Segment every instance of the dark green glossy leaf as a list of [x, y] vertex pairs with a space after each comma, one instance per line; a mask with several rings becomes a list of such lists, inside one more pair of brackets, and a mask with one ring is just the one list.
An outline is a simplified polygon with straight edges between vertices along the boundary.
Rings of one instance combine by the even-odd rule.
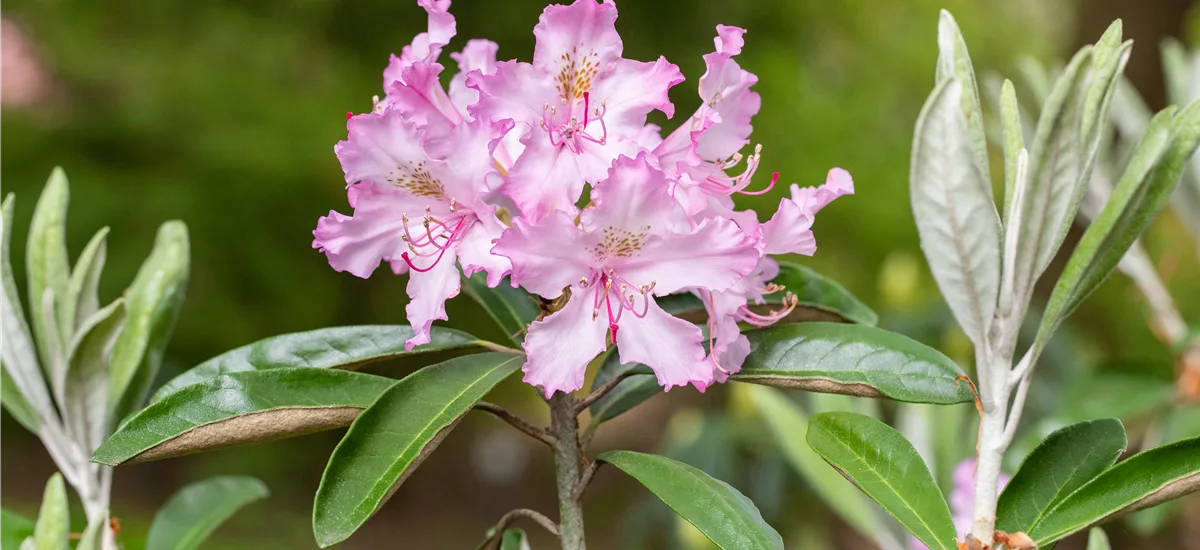
[[431, 341], [410, 351], [405, 349], [405, 342], [413, 336], [413, 330], [408, 325], [365, 325], [328, 328], [270, 337], [235, 349], [214, 357], [179, 375], [165, 384], [155, 393], [153, 401], [157, 401], [181, 388], [224, 374], [247, 371], [297, 367], [355, 370], [375, 362], [435, 352], [480, 346], [480, 341], [473, 336], [457, 330], [435, 327], [431, 331]]
[[907, 530], [928, 547], [935, 550], [955, 550], [956, 531], [942, 494], [925, 464], [911, 444], [897, 431], [884, 423], [864, 415], [848, 412], [830, 412], [812, 416], [806, 440], [814, 450], [900, 522]]
[[902, 335], [864, 325], [829, 323], [801, 323], [747, 331], [752, 350], [741, 371], [731, 376], [732, 380], [820, 392], [873, 397], [886, 397], [901, 401], [943, 404], [969, 402], [973, 399], [967, 385], [955, 379], [965, 375], [954, 362], [939, 352]]
[[[878, 320], [877, 314], [837, 282], [799, 264], [780, 261], [779, 273], [771, 282], [785, 289], [765, 296], [766, 304], [749, 306], [752, 310], [762, 313], [776, 309], [788, 292], [795, 294], [799, 305], [780, 323], [817, 321], [836, 322], [844, 321], [875, 326]], [[703, 302], [691, 293], [671, 295], [656, 299], [657, 304], [669, 313], [694, 322], [703, 322], [708, 318]]]
[[1078, 488], [1112, 466], [1125, 450], [1127, 444], [1125, 430], [1119, 420], [1108, 418], [1077, 423], [1055, 431], [1027, 456], [1000, 496], [997, 508], [997, 528], [1008, 532], [1029, 531], [1051, 508]]
[[[662, 392], [655, 376], [651, 374], [635, 374], [627, 377], [606, 395], [589, 407], [593, 425], [610, 420]], [[625, 364], [620, 362], [618, 351], [614, 348], [609, 353], [594, 378], [590, 391], [594, 391], [620, 374], [643, 366], [637, 363]]]
[[195, 550], [218, 527], [238, 510], [249, 503], [266, 498], [270, 494], [265, 484], [256, 478], [245, 476], [219, 476], [192, 483], [176, 492], [156, 514], [149, 530], [146, 546], [147, 550]]
[[536, 318], [539, 313], [539, 306], [536, 298], [522, 289], [512, 287], [508, 277], [504, 278], [496, 288], [489, 288], [486, 283], [486, 273], [479, 272], [470, 277], [462, 277], [462, 289], [488, 313], [515, 344], [519, 345], [523, 342], [526, 329]]
[[782, 537], [762, 518], [755, 504], [734, 488], [694, 467], [665, 457], [628, 451], [610, 451], [600, 455], [597, 459], [611, 464], [637, 480], [671, 508], [681, 517], [693, 525], [719, 547], [726, 550], [783, 549]]
[[110, 465], [153, 460], [214, 449], [232, 445], [294, 436], [349, 425], [357, 415], [396, 381], [388, 378], [346, 371], [302, 368], [286, 368], [260, 371], [237, 372], [220, 376], [184, 388], [138, 412], [125, 423], [95, 451], [92, 461]]
[[26, 538], [31, 537], [34, 533], [34, 521], [31, 520], [4, 508], [0, 508], [0, 550], [19, 550], [21, 544]]
[[313, 527], [318, 544], [327, 547], [346, 539], [377, 511], [398, 487], [440, 443], [461, 418], [498, 383], [516, 371], [524, 361], [524, 356], [501, 353], [487, 353], [456, 358], [415, 372], [394, 385], [356, 419], [331, 456], [315, 498], [313, 517]]
[[1062, 538], [1100, 522], [1177, 498], [1200, 489], [1200, 436], [1149, 450], [1121, 462], [1084, 485], [1054, 506], [1029, 532], [1041, 548]]
[[160, 225], [152, 252], [143, 263], [130, 287], [125, 292], [126, 322], [112, 352], [109, 373], [109, 403], [114, 412], [113, 418], [118, 420], [142, 406], [159, 369], [179, 311], [182, 306], [190, 268], [190, 246], [187, 228], [181, 221], [170, 221]]

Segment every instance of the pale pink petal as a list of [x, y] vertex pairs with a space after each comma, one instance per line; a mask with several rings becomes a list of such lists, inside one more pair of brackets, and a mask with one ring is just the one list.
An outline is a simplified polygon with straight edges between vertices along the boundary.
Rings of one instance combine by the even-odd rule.
[[481, 218], [473, 224], [457, 247], [460, 262], [464, 275], [469, 276], [479, 271], [485, 271], [487, 275], [487, 283], [489, 287], [496, 287], [502, 278], [510, 273], [512, 268], [510, 260], [506, 257], [498, 255], [492, 253], [493, 241], [501, 236], [504, 228], [489, 211], [483, 211], [476, 209]]
[[557, 391], [572, 392], [582, 387], [588, 363], [606, 349], [606, 334], [609, 328], [605, 322], [594, 318], [591, 298], [585, 295], [576, 295], [569, 300], [563, 309], [541, 320], [531, 324], [524, 342], [527, 360], [522, 369], [525, 373], [524, 382], [541, 387], [547, 399]]
[[717, 25], [718, 36], [714, 40], [716, 52], [732, 56], [740, 54], [744, 44], [744, 40], [743, 36], [746, 32], [744, 29], [736, 27], [723, 25]]
[[414, 123], [403, 120], [398, 111], [386, 110], [381, 113], [371, 113], [356, 115], [347, 121], [348, 139], [335, 145], [335, 152], [342, 166], [348, 185], [360, 181], [371, 181], [380, 185], [394, 182], [410, 165], [427, 160], [427, 156], [421, 146], [421, 134]]
[[812, 256], [816, 251], [816, 241], [811, 229], [814, 220], [811, 213], [804, 210], [797, 202], [786, 198], [781, 200], [777, 211], [768, 222], [762, 225], [762, 237], [766, 254], [781, 254], [792, 253]]
[[415, 36], [411, 44], [404, 47], [399, 57], [392, 55], [384, 74], [383, 89], [388, 90], [394, 81], [404, 81], [403, 71], [411, 65], [418, 62], [432, 63], [437, 61], [443, 48], [456, 34], [456, 19], [448, 12], [451, 2], [447, 0], [418, 0], [418, 4], [428, 13], [428, 31]]
[[663, 172], [650, 165], [646, 152], [641, 152], [636, 158], [620, 157], [612, 163], [605, 179], [594, 186], [591, 196], [592, 206], [580, 213], [580, 221], [586, 231], [612, 233], [615, 237], [653, 234], [677, 230], [686, 230], [689, 225], [682, 211], [670, 194], [671, 183]]
[[453, 128], [445, 142], [443, 162], [433, 163], [430, 170], [443, 185], [447, 196], [456, 200], [459, 205], [469, 206], [489, 191], [491, 184], [490, 179], [493, 175], [500, 178], [493, 157], [493, 153], [502, 138], [512, 127], [512, 122], [508, 120], [493, 123], [483, 118], [462, 123]]
[[704, 219], [692, 232], [651, 235], [635, 256], [621, 261], [615, 266], [618, 273], [627, 280], [637, 285], [655, 284], [655, 295], [671, 294], [687, 287], [702, 287], [717, 291], [727, 289], [752, 272], [757, 264], [760, 252], [756, 249], [756, 239], [743, 232], [734, 222], [724, 219]]
[[833, 168], [828, 172], [826, 182], [818, 187], [801, 187], [797, 184], [792, 184], [791, 188], [792, 200], [797, 203], [802, 210], [811, 216], [839, 197], [854, 193], [853, 179], [846, 170], [839, 168]]
[[484, 39], [473, 39], [468, 41], [461, 52], [456, 52], [449, 54], [458, 64], [459, 72], [453, 76], [449, 84], [449, 97], [460, 112], [466, 113], [469, 106], [474, 105], [478, 99], [479, 95], [477, 90], [467, 87], [467, 75], [473, 71], [479, 71], [483, 75], [494, 74], [496, 70], [498, 45], [494, 42]]
[[744, 70], [727, 54], [711, 53], [704, 56], [708, 71], [700, 79], [700, 94], [703, 102], [718, 112], [721, 121], [708, 129], [698, 140], [698, 153], [705, 159], [716, 160], [730, 157], [749, 142], [748, 138], [752, 131], [751, 120], [761, 107], [761, 97], [749, 89], [758, 81], [756, 76]]
[[603, 72], [612, 61], [620, 58], [622, 51], [622, 42], [615, 28], [617, 8], [610, 0], [600, 4], [593, 0], [577, 0], [569, 5], [552, 5], [545, 8], [534, 30], [536, 41], [534, 55], [534, 64], [539, 70], [556, 75], [563, 66], [574, 63], [576, 67], [592, 66]]
[[522, 136], [531, 129], [535, 132], [539, 131], [537, 125], [548, 102], [556, 94], [553, 79], [549, 76], [539, 72], [531, 64], [514, 61], [497, 62], [494, 73], [472, 72], [466, 76], [466, 86], [477, 91], [480, 95], [478, 101], [467, 109], [473, 118], [484, 118], [494, 120], [510, 119], [524, 125]]
[[713, 369], [711, 363], [705, 363], [705, 353], [702, 343], [704, 339], [701, 329], [693, 324], [670, 315], [648, 297], [649, 301], [645, 316], [640, 318], [626, 312], [620, 321], [620, 328], [616, 336], [621, 363], [643, 363], [655, 372], [659, 383], [666, 391], [675, 386], [682, 386], [693, 382], [699, 388], [707, 387], [713, 381]]
[[588, 276], [592, 258], [590, 249], [594, 241], [575, 225], [571, 215], [562, 211], [556, 211], [536, 223], [531, 223], [520, 217], [513, 219], [513, 224], [495, 242], [492, 252], [508, 258], [513, 262], [512, 282], [547, 299], [553, 299], [562, 294], [564, 288], [577, 282], [582, 278]]
[[401, 237], [404, 229], [401, 212], [418, 210], [422, 207], [415, 199], [390, 188], [359, 184], [351, 188], [356, 190], [357, 199], [354, 216], [346, 216], [333, 211], [326, 217], [320, 219], [314, 233], [313, 247], [323, 251], [334, 269], [338, 271], [347, 271], [358, 277], [367, 279], [383, 260], [397, 259], [407, 248]]
[[428, 270], [423, 272], [414, 269], [410, 270], [407, 292], [411, 300], [406, 309], [408, 320], [415, 334], [404, 344], [407, 350], [430, 341], [430, 329], [434, 320], [447, 320], [445, 301], [456, 296], [460, 289], [460, 280], [454, 249], [449, 249], [435, 264], [432, 258], [416, 257], [412, 263], [419, 268]]
[[534, 221], [538, 220], [552, 212], [560, 210], [574, 211], [576, 202], [581, 195], [585, 182], [596, 182], [604, 178], [612, 162], [620, 153], [632, 151], [637, 146], [632, 142], [612, 140], [605, 146], [586, 141], [581, 144], [582, 153], [575, 153], [565, 147], [556, 146], [536, 127], [532, 134], [524, 140], [526, 147], [508, 174], [505, 192], [519, 207], [522, 216]]
[[727, 381], [730, 375], [739, 372], [751, 350], [748, 338], [740, 333], [733, 336], [732, 341], [724, 342], [716, 348], [720, 369], [714, 368], [714, 382], [723, 383]]
[[416, 62], [403, 70], [404, 80], [395, 82], [387, 88], [389, 108], [399, 111], [404, 119], [412, 122], [423, 131], [423, 136], [427, 149], [437, 150], [437, 147], [430, 148], [429, 143], [439, 144], [444, 143], [455, 126], [463, 121], [463, 117], [446, 93], [438, 78], [444, 67], [436, 63]]
[[656, 62], [641, 62], [624, 59], [618, 60], [612, 71], [596, 79], [591, 90], [591, 102], [603, 102], [604, 121], [610, 136], [636, 137], [642, 132], [648, 114], [654, 110], [660, 110], [669, 118], [673, 116], [674, 108], [668, 97], [668, 89], [682, 81], [684, 77], [677, 66], [660, 57]]
[[703, 160], [697, 152], [698, 140], [709, 128], [720, 120], [719, 116], [715, 110], [702, 106], [692, 117], [655, 146], [646, 148], [651, 149], [661, 169], [669, 175], [681, 174], [690, 168], [700, 166]]

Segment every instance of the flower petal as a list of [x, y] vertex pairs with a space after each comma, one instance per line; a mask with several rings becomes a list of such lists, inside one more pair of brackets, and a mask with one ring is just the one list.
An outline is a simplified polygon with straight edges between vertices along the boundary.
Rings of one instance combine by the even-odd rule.
[[427, 149], [441, 152], [444, 149], [430, 148], [428, 144], [443, 144], [455, 126], [463, 121], [463, 117], [444, 90], [438, 78], [444, 67], [436, 63], [415, 62], [403, 71], [404, 80], [395, 82], [387, 88], [389, 108], [398, 110], [404, 119], [415, 123], [416, 127], [425, 131], [423, 136]]
[[383, 74], [383, 88], [386, 92], [395, 81], [404, 81], [403, 71], [415, 62], [433, 63], [437, 61], [443, 48], [456, 34], [456, 20], [448, 11], [451, 4], [450, 0], [418, 0], [418, 5], [425, 9], [428, 15], [428, 31], [415, 36], [411, 44], [404, 47], [399, 57], [392, 55]]
[[354, 216], [348, 216], [332, 211], [328, 216], [320, 219], [314, 233], [313, 247], [321, 250], [326, 254], [331, 266], [338, 271], [347, 271], [361, 278], [368, 278], [382, 261], [397, 259], [407, 248], [401, 237], [404, 228], [402, 218], [402, 212], [420, 211], [421, 205], [415, 198], [401, 193], [391, 188], [365, 183], [352, 186], [356, 196]]
[[512, 227], [508, 228], [495, 242], [492, 252], [511, 259], [512, 265], [512, 282], [547, 299], [555, 298], [561, 295], [563, 290], [589, 274], [591, 258], [589, 250], [593, 241], [575, 225], [570, 214], [562, 211], [556, 211], [536, 223], [531, 223], [522, 218], [514, 218]]
[[524, 125], [526, 130], [531, 129], [536, 130], [546, 102], [555, 95], [553, 80], [537, 70], [531, 64], [514, 61], [497, 62], [494, 73], [472, 72], [466, 76], [465, 85], [479, 93], [479, 101], [467, 109], [473, 118], [487, 118], [493, 120], [511, 119]]
[[812, 215], [820, 210], [839, 197], [854, 193], [853, 179], [846, 170], [839, 168], [833, 168], [828, 172], [826, 182], [818, 187], [801, 187], [797, 184], [792, 184], [791, 188], [792, 200], [796, 202], [802, 210]]
[[749, 89], [758, 81], [755, 75], [744, 70], [727, 53], [711, 53], [703, 56], [708, 70], [699, 80], [700, 95], [704, 104], [716, 110], [720, 118], [720, 122], [710, 127], [698, 140], [698, 151], [701, 157], [711, 160], [728, 158], [745, 146], [752, 131], [751, 120], [761, 107], [761, 97]]
[[593, 63], [601, 72], [612, 62], [621, 57], [622, 49], [621, 39], [615, 28], [617, 8], [610, 0], [600, 4], [593, 0], [577, 0], [569, 5], [551, 5], [545, 8], [534, 30], [536, 41], [534, 55], [534, 64], [539, 70], [556, 75], [564, 65], [573, 63], [577, 66], [585, 62]]
[[805, 211], [795, 201], [785, 198], [780, 201], [778, 209], [769, 221], [762, 225], [762, 238], [765, 246], [764, 251], [768, 254], [781, 254], [792, 253], [812, 256], [816, 251], [816, 241], [811, 229], [814, 220], [811, 213]]
[[406, 308], [408, 320], [415, 334], [405, 344], [406, 350], [429, 342], [431, 325], [434, 320], [447, 320], [445, 301], [456, 296], [460, 289], [460, 281], [459, 272], [455, 264], [455, 250], [451, 248], [433, 265], [431, 259], [419, 257], [412, 261], [419, 268], [428, 270], [423, 272], [415, 269], [410, 270], [407, 292], [411, 299]]
[[504, 229], [495, 216], [477, 209], [480, 219], [474, 223], [457, 246], [457, 250], [464, 275], [469, 276], [479, 271], [485, 271], [487, 275], [487, 283], [489, 287], [496, 287], [502, 278], [510, 273], [512, 268], [511, 261], [506, 257], [498, 255], [492, 253], [493, 241], [501, 235]]
[[645, 317], [639, 318], [627, 312], [620, 320], [620, 327], [616, 337], [621, 363], [643, 363], [655, 371], [659, 384], [667, 390], [673, 387], [695, 383], [699, 389], [707, 386], [713, 381], [713, 369], [711, 363], [704, 362], [703, 335], [701, 329], [695, 325], [670, 315], [655, 303], [653, 298], [647, 297], [649, 301]]
[[461, 52], [456, 52], [449, 54], [458, 64], [459, 72], [453, 76], [449, 84], [449, 97], [460, 112], [464, 113], [468, 112], [468, 107], [474, 105], [478, 99], [479, 95], [477, 90], [467, 87], [467, 75], [473, 71], [480, 71], [481, 75], [495, 74], [497, 63], [496, 57], [498, 49], [497, 43], [484, 39], [471, 39], [466, 44]]
[[342, 166], [348, 185], [360, 181], [369, 181], [383, 185], [391, 182], [411, 164], [428, 160], [428, 156], [421, 147], [421, 134], [414, 123], [403, 120], [400, 113], [394, 110], [386, 110], [380, 113], [367, 113], [354, 116], [347, 121], [348, 139], [335, 145], [335, 152]]
[[551, 212], [560, 210], [574, 212], [576, 202], [582, 193], [585, 182], [596, 182], [604, 178], [612, 162], [620, 153], [633, 151], [637, 145], [630, 141], [612, 139], [605, 146], [587, 141], [581, 142], [581, 153], [576, 153], [560, 145], [556, 147], [540, 129], [536, 128], [522, 141], [527, 145], [506, 177], [505, 192], [518, 206], [523, 216], [533, 221], [539, 220]]
[[524, 382], [542, 387], [546, 398], [551, 397], [555, 391], [571, 392], [582, 388], [588, 363], [606, 349], [607, 324], [593, 317], [592, 300], [586, 295], [573, 295], [562, 310], [530, 325], [524, 344], [527, 360], [522, 368], [525, 373]]
[[663, 172], [651, 165], [646, 152], [641, 152], [636, 158], [620, 157], [612, 163], [604, 180], [596, 184], [590, 197], [593, 205], [580, 213], [580, 220], [586, 232], [618, 231], [626, 234], [657, 233], [688, 229], [689, 225], [680, 208], [670, 194], [671, 183]]
[[650, 236], [637, 255], [619, 264], [615, 269], [625, 279], [637, 285], [654, 283], [654, 294], [660, 296], [676, 292], [687, 287], [699, 287], [717, 291], [729, 288], [754, 270], [760, 254], [756, 248], [757, 240], [744, 232], [732, 221], [725, 219], [704, 219], [691, 233], [671, 233]]
[[623, 59], [617, 61], [612, 71], [597, 78], [591, 91], [591, 101], [604, 103], [604, 119], [609, 135], [614, 136], [636, 138], [645, 128], [647, 115], [654, 110], [660, 110], [670, 119], [675, 109], [668, 96], [668, 89], [683, 81], [684, 77], [677, 66], [660, 57], [656, 62], [641, 62]]

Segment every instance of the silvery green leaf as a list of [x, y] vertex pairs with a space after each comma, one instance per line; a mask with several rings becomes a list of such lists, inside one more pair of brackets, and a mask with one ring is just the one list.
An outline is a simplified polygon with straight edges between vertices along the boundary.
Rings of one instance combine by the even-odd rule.
[[71, 346], [63, 407], [68, 425], [75, 437], [89, 452], [99, 446], [107, 434], [108, 426], [108, 367], [113, 347], [125, 320], [124, 300], [118, 300], [94, 313], [80, 328]]
[[[62, 336], [57, 325], [57, 296], [52, 288], [45, 288], [41, 302], [36, 306], [32, 305], [35, 323], [40, 320], [44, 330], [40, 340], [52, 350], [65, 349]], [[61, 407], [64, 399], [64, 389], [67, 365], [65, 353], [55, 352], [48, 357], [49, 364], [46, 368], [52, 394]]]
[[165, 349], [183, 301], [189, 270], [189, 240], [186, 225], [179, 221], [169, 221], [160, 226], [153, 249], [125, 294], [127, 319], [113, 350], [109, 372], [109, 405], [114, 408], [114, 422], [140, 407], [145, 400], [160, 366]]
[[96, 233], [80, 255], [70, 277], [66, 295], [59, 305], [59, 325], [70, 332], [63, 333], [73, 335], [75, 330], [81, 327], [85, 320], [92, 316], [99, 308], [98, 287], [100, 276], [106, 260], [106, 237], [109, 231], [106, 226]]
[[1168, 203], [1188, 160], [1200, 143], [1200, 101], [1190, 105], [1176, 117], [1174, 106], [1162, 111], [1152, 119], [1146, 133], [1135, 147], [1133, 155], [1111, 198], [1086, 232], [1074, 251], [1050, 299], [1035, 341], [1035, 349], [1040, 349], [1060, 322], [1107, 278], [1129, 248]]
[[47, 483], [34, 531], [34, 545], [37, 550], [69, 550], [69, 535], [70, 531], [69, 512], [69, 506], [64, 482], [61, 474], [55, 473]]
[[1175, 38], [1168, 37], [1161, 43], [1161, 54], [1166, 85], [1167, 99], [1169, 103], [1179, 106], [1189, 103], [1197, 96], [1194, 91], [1196, 80], [1196, 65], [1188, 51], [1187, 47]]
[[1014, 86], [1011, 81], [1005, 79], [1001, 91], [1001, 101], [1000, 108], [1003, 130], [1003, 143], [1005, 188], [1003, 218], [1006, 224], [1011, 216], [1012, 201], [1017, 181], [1018, 158], [1025, 147], [1021, 118]]
[[988, 160], [987, 144], [976, 78], [964, 38], [953, 16], [947, 10], [942, 10], [939, 17], [938, 34], [939, 57], [937, 62], [936, 79], [938, 83], [951, 78], [955, 79], [962, 85], [961, 106], [970, 140], [971, 149], [978, 164], [978, 170], [986, 182], [990, 180], [990, 170]]
[[[0, 349], [4, 371], [24, 400], [37, 415], [39, 422], [57, 417], [38, 362], [31, 334], [23, 312], [12, 273], [9, 253], [14, 205], [14, 196], [9, 194], [3, 202], [0, 242], [0, 276], [3, 280], [2, 290], [0, 330], [3, 334], [3, 344]], [[14, 399], [10, 404], [18, 402]]]
[[39, 415], [28, 402], [22, 394], [9, 373], [7, 367], [0, 366], [0, 404], [21, 424], [27, 429], [34, 433], [38, 432], [40, 421]]
[[1094, 527], [1089, 531], [1089, 535], [1087, 543], [1087, 550], [1111, 550], [1111, 546], [1108, 538], [1105, 532], [1100, 527]]
[[923, 250], [936, 280], [954, 315], [968, 336], [978, 345], [984, 341], [996, 306], [1000, 272], [1000, 221], [993, 202], [990, 185], [974, 159], [968, 127], [961, 109], [963, 89], [958, 79], [942, 80], [930, 95], [917, 122], [912, 153], [910, 186], [913, 209]]
[[[54, 359], [62, 357], [65, 352], [61, 339], [54, 343], [50, 342], [50, 328], [45, 323], [58, 323], [57, 314], [47, 318], [36, 313], [48, 289], [57, 297], [65, 297], [69, 283], [69, 263], [65, 237], [66, 233], [65, 225], [69, 198], [69, 188], [65, 172], [58, 166], [52, 172], [38, 201], [32, 218], [27, 247], [27, 282], [30, 308], [35, 312], [31, 317], [43, 361], [42, 366], [50, 377], [54, 378], [49, 369], [55, 364]], [[61, 334], [62, 330], [56, 326], [55, 334]]]
[[1009, 261], [1014, 265], [1011, 274], [1014, 298], [1028, 296], [1045, 260], [1052, 258], [1059, 227], [1067, 221], [1076, 187], [1080, 180], [1084, 156], [1080, 133], [1083, 97], [1086, 90], [1086, 68], [1091, 58], [1091, 48], [1086, 46], [1077, 53], [1057, 80], [1041, 111], [1031, 151], [1028, 177], [1019, 201], [1014, 201], [1012, 216], [1019, 216], [1020, 224], [1010, 224], [1010, 231], [1016, 234], [1006, 239], [1006, 248], [1011, 249]]

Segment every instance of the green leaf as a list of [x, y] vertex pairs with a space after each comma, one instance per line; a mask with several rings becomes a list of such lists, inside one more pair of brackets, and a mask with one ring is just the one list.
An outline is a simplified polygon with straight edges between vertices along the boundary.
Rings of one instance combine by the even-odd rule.
[[[2, 346], [4, 378], [0, 383], [0, 398], [11, 412], [20, 419], [23, 414], [27, 418], [21, 422], [28, 427], [41, 425], [41, 418], [56, 418], [57, 412], [50, 398], [36, 354], [31, 334], [22, 309], [10, 262], [10, 244], [15, 198], [9, 193], [3, 202], [0, 224], [3, 233], [0, 237], [0, 277], [2, 281], [2, 291], [0, 329], [3, 333]], [[22, 403], [28, 404], [26, 413], [19, 412]]]
[[954, 362], [939, 352], [902, 335], [870, 326], [832, 323], [801, 323], [747, 331], [752, 350], [740, 371], [732, 376], [733, 380], [787, 388], [870, 397], [886, 397], [901, 401], [943, 404], [967, 402], [974, 400], [967, 385], [955, 379], [965, 375]]
[[1175, 392], [1174, 382], [1149, 376], [1101, 372], [1081, 376], [1070, 383], [1063, 396], [1060, 415], [1072, 422], [1109, 416], [1127, 421], [1161, 408], [1169, 407]]
[[[70, 268], [66, 243], [66, 221], [69, 198], [69, 187], [66, 175], [61, 167], [55, 166], [36, 205], [27, 242], [27, 281], [30, 308], [36, 312], [42, 303], [46, 290], [50, 289], [58, 300], [67, 295]], [[57, 334], [64, 332], [60, 326], [50, 327], [43, 316], [35, 314], [33, 318], [34, 331], [38, 341], [42, 359], [42, 365], [50, 379], [56, 379], [58, 375], [53, 371], [54, 365], [66, 365], [55, 359], [65, 354], [64, 342], [54, 342], [50, 335], [52, 327]], [[48, 322], [57, 323], [57, 316], [51, 316]]]
[[487, 353], [456, 358], [415, 372], [394, 385], [356, 419], [331, 456], [315, 498], [313, 517], [314, 534], [320, 547], [327, 547], [346, 539], [377, 511], [398, 487], [440, 443], [461, 418], [497, 384], [516, 371], [524, 361], [524, 356], [501, 353]]
[[1177, 106], [1185, 105], [1194, 99], [1191, 84], [1193, 77], [1193, 66], [1186, 46], [1177, 39], [1173, 38], [1165, 38], [1161, 44], [1161, 52], [1168, 102]]
[[1025, 147], [1021, 119], [1015, 89], [1011, 81], [1005, 79], [1001, 91], [1001, 117], [1003, 125], [1003, 143], [1005, 188], [1003, 218], [1007, 224], [1010, 218], [1013, 198], [1017, 183], [1018, 160]]
[[106, 227], [96, 233], [80, 255], [71, 274], [66, 293], [59, 307], [59, 323], [65, 334], [71, 334], [99, 309], [98, 287], [100, 277], [104, 267], [106, 258], [106, 237], [110, 229]]
[[181, 221], [169, 221], [160, 226], [153, 249], [140, 268], [132, 284], [125, 292], [127, 321], [113, 349], [110, 367], [109, 402], [115, 413], [112, 418], [119, 420], [142, 405], [158, 372], [168, 342], [183, 301], [189, 273], [190, 249], [187, 227]]
[[[608, 393], [589, 407], [592, 423], [597, 424], [610, 420], [662, 392], [655, 376], [651, 374], [635, 374], [627, 377]], [[625, 364], [620, 362], [618, 350], [614, 348], [608, 354], [593, 380], [590, 391], [594, 391], [599, 387], [621, 374], [644, 366], [638, 363]]]
[[957, 80], [964, 88], [960, 102], [960, 108], [964, 118], [969, 136], [970, 144], [979, 172], [986, 180], [990, 180], [990, 170], [988, 160], [987, 144], [976, 78], [965, 41], [957, 24], [950, 12], [942, 9], [939, 16], [938, 35], [939, 56], [937, 61], [936, 82], [952, 79]]
[[867, 416], [848, 412], [832, 412], [815, 415], [811, 420], [807, 436], [809, 446], [900, 522], [907, 530], [928, 547], [935, 550], [955, 550], [956, 531], [942, 494], [925, 464], [910, 443], [895, 429]]
[[1092, 528], [1089, 533], [1087, 545], [1087, 550], [1111, 550], [1111, 546], [1108, 538], [1105, 532], [1100, 528]]
[[55, 473], [49, 480], [45, 489], [42, 502], [34, 532], [34, 541], [36, 550], [69, 550], [69, 543], [70, 524], [69, 517], [69, 506], [64, 482], [61, 474]]
[[112, 466], [160, 459], [245, 443], [290, 437], [349, 425], [357, 415], [396, 382], [389, 378], [345, 371], [302, 368], [286, 368], [272, 370], [237, 372], [220, 376], [184, 388], [138, 412], [122, 425], [93, 454], [92, 461]]
[[486, 273], [479, 272], [470, 277], [462, 277], [462, 289], [488, 313], [508, 336], [511, 341], [519, 346], [523, 342], [525, 330], [536, 318], [539, 313], [537, 298], [521, 289], [512, 287], [510, 279], [506, 277], [494, 288], [489, 288], [486, 283]]
[[91, 520], [81, 535], [75, 550], [104, 550], [104, 542], [110, 531], [110, 518], [108, 512]]
[[726, 550], [783, 549], [782, 537], [763, 519], [753, 502], [731, 486], [692, 466], [665, 457], [629, 451], [609, 451], [598, 456], [597, 460], [611, 464], [637, 480], [684, 519], [694, 526], [719, 547]]
[[1114, 464], [1124, 451], [1127, 444], [1125, 431], [1120, 420], [1109, 418], [1077, 423], [1055, 431], [1027, 456], [1016, 473], [1000, 495], [997, 507], [997, 528], [1008, 532], [1029, 531], [1052, 507]]
[[33, 521], [7, 509], [0, 507], [0, 550], [18, 550], [22, 543], [25, 539], [33, 536], [35, 523]]
[[843, 477], [830, 475], [830, 468], [817, 453], [805, 443], [804, 438], [809, 426], [809, 417], [803, 409], [776, 389], [756, 386], [752, 393], [755, 405], [784, 455], [796, 471], [841, 518], [865, 537], [870, 539], [880, 534], [883, 528], [864, 497], [854, 486]]
[[34, 433], [38, 433], [40, 420], [38, 415], [16, 386], [6, 366], [0, 365], [0, 403], [9, 414], [28, 430]]
[[1040, 349], [1060, 323], [1109, 276], [1129, 248], [1168, 202], [1178, 182], [1184, 166], [1200, 141], [1200, 103], [1188, 109], [1173, 121], [1174, 108], [1165, 109], [1152, 119], [1146, 132], [1135, 147], [1131, 158], [1111, 197], [1101, 212], [1090, 225], [1072, 254], [1052, 294], [1037, 334]]
[[507, 529], [502, 536], [500, 550], [531, 550], [528, 542], [526, 533], [520, 529]]
[[1092, 57], [1092, 48], [1086, 45], [1073, 58], [1056, 81], [1041, 111], [1031, 150], [1028, 177], [1014, 193], [1020, 197], [1014, 201], [1012, 216], [1020, 216], [1013, 243], [1005, 246], [1015, 247], [1013, 279], [1014, 293], [1018, 296], [1027, 296], [1035, 280], [1057, 251], [1060, 228], [1071, 222], [1077, 205], [1076, 192], [1081, 186], [1085, 152], [1080, 127], [1087, 82], [1086, 76]]
[[270, 494], [265, 484], [256, 478], [244, 476], [219, 476], [190, 484], [174, 494], [155, 516], [149, 530], [146, 546], [147, 550], [195, 550], [220, 525], [242, 507], [252, 502], [266, 498]]
[[927, 100], [917, 121], [912, 149], [910, 180], [910, 196], [922, 249], [940, 289], [956, 319], [971, 340], [978, 345], [984, 342], [996, 305], [1000, 279], [1000, 221], [993, 201], [990, 183], [976, 158], [972, 145], [973, 139], [961, 108], [965, 85], [955, 78], [947, 78], [939, 83]]
[[1029, 532], [1039, 547], [1044, 547], [1073, 533], [1106, 520], [1177, 498], [1200, 489], [1200, 436], [1146, 451], [1119, 463], [1081, 487], [1054, 506]]
[[228, 373], [294, 367], [355, 370], [376, 362], [437, 352], [482, 346], [481, 340], [458, 330], [436, 327], [431, 328], [431, 341], [410, 351], [405, 349], [405, 342], [413, 336], [413, 330], [408, 325], [366, 325], [328, 328], [270, 337], [232, 350], [210, 359], [168, 381], [155, 394], [152, 401], [158, 401], [182, 388]]
[[125, 320], [124, 300], [118, 299], [111, 304], [93, 314], [81, 327], [70, 349], [67, 376], [64, 388], [64, 401], [62, 405], [65, 420], [77, 442], [83, 444], [86, 451], [94, 450], [102, 442], [109, 430], [108, 403], [108, 367], [113, 347]]
[[[780, 323], [821, 321], [836, 322], [850, 322], [871, 325], [875, 325], [878, 320], [877, 314], [837, 282], [804, 266], [789, 262], [779, 261], [779, 273], [771, 282], [785, 289], [764, 296], [765, 304], [751, 304], [750, 309], [759, 313], [765, 313], [776, 308], [790, 291], [798, 300], [796, 308]], [[668, 295], [657, 300], [658, 305], [671, 314], [696, 323], [704, 323], [707, 319], [707, 313], [703, 302], [691, 293]]]

